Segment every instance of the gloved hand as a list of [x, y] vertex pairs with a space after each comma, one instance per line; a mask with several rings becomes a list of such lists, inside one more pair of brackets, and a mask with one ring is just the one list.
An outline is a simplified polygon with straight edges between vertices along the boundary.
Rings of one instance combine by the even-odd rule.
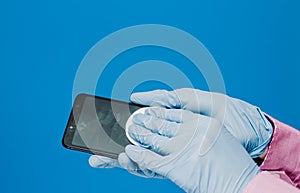
[[237, 193], [242, 192], [245, 187], [252, 178], [259, 173], [260, 170], [236, 138], [232, 136], [222, 124], [216, 119], [181, 109], [167, 109], [159, 107], [149, 107], [144, 114], [138, 114], [134, 116], [133, 123], [129, 128], [129, 135], [144, 147], [129, 145], [125, 148], [126, 154], [141, 168], [152, 171], [171, 180], [187, 192], [228, 193]]
[[[257, 157], [264, 152], [271, 138], [273, 130], [272, 131], [272, 126], [263, 114], [259, 108], [245, 102], [222, 94], [207, 92], [189, 88], [185, 88], [172, 91], [160, 90], [156, 90], [148, 92], [135, 93], [131, 95], [131, 100], [136, 103], [151, 106], [158, 106], [170, 108], [179, 108], [189, 110], [193, 112], [213, 117], [222, 122], [229, 132], [238, 139], [251, 156], [253, 158]], [[126, 155], [120, 153], [118, 160], [108, 158], [94, 155], [90, 157], [89, 162], [92, 167], [100, 168], [115, 167], [122, 167], [128, 170], [133, 174], [145, 177], [162, 177], [151, 171], [139, 169]]]
[[251, 156], [253, 159], [259, 156], [265, 151], [268, 144], [270, 142], [273, 131], [272, 126], [266, 118], [259, 108], [238, 99], [232, 98], [223, 94], [209, 92], [188, 88], [183, 88], [172, 91], [160, 90], [156, 90], [148, 92], [135, 93], [131, 95], [131, 100], [132, 102], [149, 106], [158, 106], [170, 108], [176, 108], [188, 110], [197, 113], [210, 116], [217, 119], [219, 121], [227, 128], [232, 135], [238, 139]]

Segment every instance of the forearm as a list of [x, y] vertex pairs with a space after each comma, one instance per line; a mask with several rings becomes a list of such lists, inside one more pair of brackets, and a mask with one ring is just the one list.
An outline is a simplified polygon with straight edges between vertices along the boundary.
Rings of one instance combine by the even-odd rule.
[[299, 190], [296, 188], [277, 177], [266, 171], [264, 171], [262, 172], [253, 178], [243, 191], [243, 193], [280, 193], [284, 192], [295, 193], [299, 193]]

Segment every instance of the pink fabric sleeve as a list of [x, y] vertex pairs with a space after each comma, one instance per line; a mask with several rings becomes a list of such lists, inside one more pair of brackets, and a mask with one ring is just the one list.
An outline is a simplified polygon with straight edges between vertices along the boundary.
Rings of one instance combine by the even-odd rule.
[[295, 186], [300, 189], [300, 132], [297, 130], [285, 124], [278, 121], [270, 116], [266, 115], [272, 123], [274, 128], [273, 134], [266, 157], [265, 157], [264, 161], [260, 167], [262, 171], [270, 171], [277, 174], [281, 179]]
[[266, 171], [263, 171], [252, 179], [251, 181], [246, 187], [243, 191], [243, 193], [299, 193], [300, 191], [295, 187], [291, 185], [270, 173]]

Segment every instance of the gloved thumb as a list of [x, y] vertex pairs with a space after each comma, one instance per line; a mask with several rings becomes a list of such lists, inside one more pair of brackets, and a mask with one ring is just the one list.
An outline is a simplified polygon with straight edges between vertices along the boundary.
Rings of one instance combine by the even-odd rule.
[[109, 168], [120, 167], [117, 159], [114, 159], [102, 156], [95, 155], [91, 155], [93, 156], [90, 156], [89, 160], [87, 161], [89, 161], [89, 165], [92, 167], [97, 168]]
[[180, 103], [176, 95], [173, 91], [161, 90], [155, 90], [151, 91], [145, 92], [140, 92], [134, 93], [130, 96], [130, 100], [135, 103], [147, 106], [158, 106], [170, 108], [175, 108], [180, 106]]

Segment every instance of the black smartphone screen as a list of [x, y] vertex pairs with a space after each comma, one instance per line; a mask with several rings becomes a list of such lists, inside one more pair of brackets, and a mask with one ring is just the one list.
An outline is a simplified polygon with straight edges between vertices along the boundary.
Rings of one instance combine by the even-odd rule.
[[113, 100], [105, 98], [82, 94], [78, 96], [75, 101], [71, 115], [69, 119], [64, 137], [63, 143], [65, 147], [81, 151], [90, 152], [88, 153], [103, 155], [116, 158], [119, 153], [123, 152], [126, 145], [130, 144], [126, 136], [125, 130], [125, 126], [128, 119], [133, 112], [142, 107], [136, 104]]

